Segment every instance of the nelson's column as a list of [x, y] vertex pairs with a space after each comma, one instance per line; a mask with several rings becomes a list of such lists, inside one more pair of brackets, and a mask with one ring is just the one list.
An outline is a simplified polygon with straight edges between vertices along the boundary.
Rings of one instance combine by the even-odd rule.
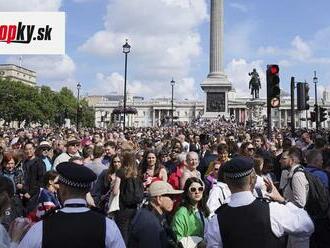
[[203, 118], [216, 118], [223, 115], [228, 116], [228, 91], [231, 91], [232, 86], [227, 77], [224, 73], [223, 66], [223, 49], [224, 17], [224, 0], [211, 0], [211, 4], [210, 33], [210, 46], [209, 73], [206, 80], [201, 83], [202, 90], [206, 93], [206, 100], [204, 113]]

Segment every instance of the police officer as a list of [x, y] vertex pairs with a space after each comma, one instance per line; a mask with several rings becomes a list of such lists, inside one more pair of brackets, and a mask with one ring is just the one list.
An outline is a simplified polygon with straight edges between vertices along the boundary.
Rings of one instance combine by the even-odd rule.
[[89, 209], [86, 202], [85, 197], [90, 188], [92, 182], [97, 179], [94, 172], [84, 166], [79, 166], [71, 162], [63, 162], [56, 167], [59, 174], [58, 180], [59, 186], [59, 196], [64, 207], [55, 213], [48, 216], [43, 220], [33, 225], [21, 242], [18, 247], [21, 248], [25, 247], [34, 248], [40, 247], [47, 248], [59, 247], [64, 248], [68, 247], [73, 248], [88, 248], [92, 247], [113, 248], [121, 248], [125, 247], [120, 231], [113, 221], [94, 211]]
[[268, 202], [255, 198], [252, 193], [256, 179], [256, 175], [253, 168], [254, 164], [251, 159], [244, 157], [236, 157], [222, 165], [225, 179], [232, 193], [230, 202], [220, 207], [206, 226], [205, 237], [207, 241], [207, 247], [218, 248], [225, 247], [236, 248], [240, 247], [261, 248], [285, 247], [285, 242], [280, 238], [287, 234], [302, 236], [310, 236], [314, 230], [314, 226], [312, 221], [305, 210], [297, 207], [293, 204], [284, 200], [270, 181], [267, 181], [268, 186], [269, 197], [278, 202]]

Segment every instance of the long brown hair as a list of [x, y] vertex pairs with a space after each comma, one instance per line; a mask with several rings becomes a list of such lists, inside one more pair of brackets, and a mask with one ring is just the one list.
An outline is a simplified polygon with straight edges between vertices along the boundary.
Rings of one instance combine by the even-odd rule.
[[104, 184], [106, 187], [110, 187], [111, 179], [110, 181], [110, 176], [118, 171], [117, 170], [117, 169], [114, 164], [114, 158], [119, 158], [121, 162], [122, 160], [122, 158], [118, 155], [120, 154], [115, 154], [112, 158], [111, 162], [108, 169], [106, 171], [106, 175], [104, 179]]
[[121, 162], [122, 166], [122, 169], [124, 173], [125, 178], [136, 177], [138, 176], [137, 164], [135, 159], [135, 155], [134, 151], [130, 150], [124, 150], [122, 153], [122, 158]]
[[154, 169], [154, 175], [152, 176], [158, 176], [160, 172], [160, 171], [163, 167], [160, 162], [160, 159], [158, 155], [157, 157], [157, 153], [153, 150], [148, 149], [144, 154], [143, 159], [140, 164], [139, 169], [139, 174], [142, 178], [146, 172], [148, 168], [148, 163], [147, 158], [150, 153], [154, 154], [156, 158], [156, 161]]

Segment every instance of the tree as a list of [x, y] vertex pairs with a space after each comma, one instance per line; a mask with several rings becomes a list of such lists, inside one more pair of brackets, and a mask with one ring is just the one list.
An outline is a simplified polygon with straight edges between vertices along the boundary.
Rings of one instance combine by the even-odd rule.
[[[75, 120], [77, 111], [78, 103], [72, 91], [66, 87], [64, 87], [58, 92], [52, 91], [50, 87], [46, 86], [42, 86], [39, 88], [30, 86], [23, 83], [5, 79], [0, 79], [0, 119], [2, 119], [8, 124], [13, 121], [18, 121], [19, 125], [23, 122], [27, 125], [34, 123], [38, 123], [42, 125], [47, 124], [51, 126], [57, 125], [60, 126], [64, 124], [64, 119], [69, 118]], [[94, 127], [94, 110], [90, 108], [85, 100], [81, 100], [80, 105], [82, 106], [81, 117], [82, 127], [86, 126], [90, 127]]]

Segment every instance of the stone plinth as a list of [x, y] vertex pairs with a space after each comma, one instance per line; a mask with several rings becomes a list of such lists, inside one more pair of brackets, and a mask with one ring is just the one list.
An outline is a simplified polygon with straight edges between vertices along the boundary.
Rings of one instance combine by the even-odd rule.
[[254, 99], [246, 102], [246, 105], [248, 109], [248, 120], [251, 126], [254, 127], [263, 127], [264, 122], [263, 113], [263, 107], [265, 104], [266, 103], [259, 99]]
[[221, 77], [208, 77], [201, 85], [201, 87], [206, 94], [205, 106], [204, 113], [203, 117], [212, 119], [218, 117], [219, 115], [228, 117], [228, 93], [231, 89], [231, 85], [226, 76], [222, 75]]

